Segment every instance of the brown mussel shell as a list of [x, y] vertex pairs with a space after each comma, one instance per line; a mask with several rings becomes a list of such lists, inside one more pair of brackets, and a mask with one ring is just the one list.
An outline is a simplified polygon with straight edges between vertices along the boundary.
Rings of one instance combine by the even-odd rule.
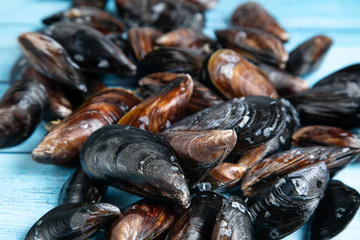
[[274, 239], [280, 239], [288, 235], [296, 230], [306, 223], [316, 208], [324, 194], [325, 189], [329, 179], [329, 174], [325, 164], [321, 162], [293, 172], [281, 178], [273, 183], [268, 183], [265, 189], [249, 199], [247, 203], [254, 221], [255, 237], [257, 239], [269, 240]]
[[260, 29], [245, 27], [234, 27], [226, 29], [218, 30], [215, 33], [218, 40], [224, 48], [230, 48], [251, 60], [255, 62], [262, 62], [270, 64], [275, 66], [281, 69], [284, 69], [289, 57], [281, 41], [273, 35]]
[[68, 9], [50, 16], [42, 20], [43, 24], [50, 25], [59, 21], [69, 21], [78, 23], [88, 25], [96, 29], [104, 34], [113, 33], [118, 33], [120, 34], [124, 32], [126, 27], [122, 22], [108, 13], [108, 12], [95, 7], [87, 7], [76, 7]]
[[268, 184], [275, 181], [297, 169], [300, 169], [319, 162], [324, 162], [332, 176], [349, 164], [359, 158], [360, 150], [346, 147], [320, 147], [310, 147], [296, 148], [273, 155], [256, 163], [249, 169], [245, 173], [241, 181], [241, 188], [244, 196], [248, 197], [255, 194], [264, 188]]
[[58, 22], [44, 29], [45, 34], [49, 35], [57, 41], [67, 50], [74, 61], [79, 65], [82, 70], [86, 71], [102, 73], [117, 73], [126, 76], [131, 76], [135, 74], [137, 68], [118, 46], [109, 39], [105, 37], [102, 33], [91, 27], [86, 25], [73, 22]]
[[121, 215], [112, 225], [107, 231], [107, 240], [126, 240], [131, 239], [136, 240], [149, 239], [153, 239], [159, 236], [171, 227], [176, 218], [175, 210], [171, 210], [173, 207], [158, 202], [146, 200], [141, 200], [123, 209]]
[[360, 204], [360, 194], [354, 189], [347, 186], [341, 182], [336, 180], [331, 180], [328, 184], [324, 197], [319, 204], [315, 211], [313, 220], [311, 226], [309, 239], [314, 240], [323, 240], [332, 238], [344, 230], [351, 221], [355, 215], [359, 208]]
[[38, 124], [41, 120], [48, 105], [49, 98], [47, 90], [43, 80], [44, 77], [32, 68], [29, 68], [21, 79], [19, 79], [13, 82], [1, 98], [0, 103], [0, 148], [14, 146], [24, 141], [31, 135]]
[[205, 130], [207, 131], [164, 132], [159, 134], [172, 146], [178, 157], [180, 165], [181, 165], [187, 179], [188, 179], [191, 185], [201, 180], [212, 169], [226, 158], [234, 148], [237, 140], [236, 134], [234, 130]]
[[184, 2], [179, 1], [163, 0], [116, 0], [116, 5], [120, 15], [130, 27], [137, 26], [151, 26], [166, 32], [181, 27], [189, 27], [199, 31], [201, 31], [205, 23], [205, 18], [203, 12], [198, 6]]
[[226, 202], [223, 205], [217, 216], [216, 222], [213, 230], [211, 240], [254, 240], [254, 235], [253, 224], [250, 213], [247, 208], [246, 204], [240, 197], [236, 196], [230, 196]]
[[187, 207], [190, 202], [190, 195], [188, 186], [185, 177], [172, 149], [164, 140], [147, 131], [130, 126], [114, 124], [109, 126], [104, 127], [92, 133], [83, 146], [80, 155], [80, 161], [83, 169], [88, 176], [103, 183], [140, 196], [174, 203], [183, 207]]
[[216, 217], [223, 204], [225, 198], [221, 195], [214, 192], [205, 191], [197, 194], [193, 197], [190, 207], [185, 210], [178, 218], [170, 229], [165, 239], [168, 240], [188, 239], [197, 240], [201, 240], [210, 239], [213, 227], [216, 221]]
[[30, 240], [69, 239], [85, 240], [90, 238], [95, 235], [98, 230], [118, 216], [120, 215], [120, 211], [117, 207], [107, 203], [89, 204], [72, 203], [59, 206], [51, 210], [42, 217], [34, 224], [26, 235], [25, 240]]
[[336, 88], [338, 87], [345, 88], [355, 89], [359, 90], [360, 88], [360, 64], [355, 64], [341, 69], [325, 77], [316, 83], [313, 87], [315, 88], [327, 86], [332, 86]]
[[131, 48], [133, 53], [138, 61], [141, 62], [147, 54], [154, 50], [154, 47], [156, 39], [162, 35], [162, 32], [154, 28], [148, 27], [132, 27], [134, 28], [130, 28], [127, 34], [127, 40], [128, 44]]
[[190, 115], [166, 129], [167, 132], [176, 131], [197, 131], [215, 129], [235, 129], [238, 139], [235, 150], [241, 152], [248, 149], [253, 148], [262, 144], [273, 138], [284, 125], [287, 117], [285, 107], [280, 100], [274, 99], [264, 96], [249, 96], [251, 97], [236, 98], [203, 110], [197, 113]]
[[33, 32], [27, 32], [20, 35], [18, 39], [23, 52], [30, 62], [33, 67], [44, 75], [69, 87], [79, 90], [83, 92], [87, 92], [87, 89], [84, 77], [79, 68], [72, 60], [65, 48], [52, 38], [45, 35]]
[[278, 93], [273, 85], [266, 75], [257, 67], [248, 61], [235, 51], [228, 49], [221, 49], [212, 54], [209, 59], [207, 66], [207, 73], [211, 82], [220, 93], [228, 99], [232, 99], [237, 97], [258, 95], [267, 96], [274, 98], [278, 98]]
[[104, 9], [106, 4], [108, 0], [72, 0], [72, 7], [80, 7], [85, 6], [96, 7], [102, 9]]
[[332, 39], [326, 36], [318, 35], [306, 41], [299, 46], [295, 49], [289, 54], [289, 59], [287, 63], [286, 70], [291, 73], [295, 75], [304, 75], [309, 73], [317, 69], [321, 63], [324, 57], [328, 51], [332, 43]]
[[340, 127], [347, 129], [360, 126], [360, 115], [359, 111], [360, 107], [360, 94], [359, 87], [354, 88], [350, 87], [354, 84], [349, 84], [346, 86], [325, 86], [313, 88], [297, 94], [286, 97], [297, 109], [300, 113], [301, 119], [305, 124], [313, 124], [330, 125]]
[[74, 165], [78, 164], [78, 156], [82, 145], [92, 132], [104, 126], [116, 123], [127, 111], [140, 102], [140, 99], [130, 91], [122, 88], [107, 88], [93, 95], [85, 102], [71, 115], [53, 128], [34, 149], [31, 155], [34, 160], [41, 163], [49, 163], [59, 165]]
[[107, 188], [108, 187], [88, 177], [83, 170], [79, 166], [73, 174], [64, 184], [61, 190], [59, 198], [59, 205], [70, 203], [100, 203], [100, 202], [106, 193]]
[[276, 21], [259, 3], [253, 2], [246, 2], [238, 7], [234, 12], [231, 20], [233, 25], [240, 26], [245, 26], [249, 27], [258, 28], [270, 33], [274, 35], [284, 42], [287, 42], [289, 39], [289, 35]]
[[297, 76], [289, 74], [288, 72], [281, 70], [278, 69], [272, 66], [262, 63], [257, 63], [257, 66], [266, 74], [277, 90], [280, 96], [285, 96], [294, 94], [299, 93], [305, 91], [309, 89], [309, 83], [303, 79]]
[[313, 126], [308, 126], [301, 128], [294, 133], [292, 137], [292, 144], [297, 147], [320, 146], [336, 146], [347, 147], [360, 148], [360, 137], [357, 135], [341, 128], [329, 126], [315, 125], [311, 125]]
[[141, 76], [144, 76], [153, 73], [162, 72], [185, 73], [190, 74], [192, 78], [196, 79], [200, 77], [203, 63], [202, 64], [202, 60], [191, 51], [184, 49], [172, 47], [164, 47], [154, 50], [145, 56], [140, 65], [139, 69]]
[[[204, 109], [215, 105], [224, 102], [221, 97], [216, 94], [210, 89], [205, 86], [199, 81], [193, 80], [194, 83], [193, 92], [186, 109], [192, 113], [195, 113]], [[141, 79], [140, 79], [138, 83], [140, 87], [139, 90], [141, 95], [145, 98], [159, 91], [163, 88], [168, 84], [178, 78], [182, 74], [176, 73], [168, 73], [155, 73], [147, 75]]]
[[140, 128], [155, 133], [160, 132], [182, 117], [192, 94], [193, 90], [193, 81], [189, 74], [181, 74], [178, 78], [159, 92], [151, 96], [133, 108], [118, 121], [118, 124], [128, 125]]

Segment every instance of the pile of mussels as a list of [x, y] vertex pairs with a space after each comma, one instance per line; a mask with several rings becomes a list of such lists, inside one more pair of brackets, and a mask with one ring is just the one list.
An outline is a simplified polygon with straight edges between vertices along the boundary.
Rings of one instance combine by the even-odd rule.
[[[119, 17], [115, 17], [103, 10], [106, 0], [74, 0], [71, 8], [53, 15], [43, 20], [46, 27], [38, 32], [25, 32], [18, 39], [24, 55], [16, 63], [11, 74], [12, 84], [0, 101], [0, 147], [15, 146], [28, 138], [41, 119], [63, 119], [49, 124], [49, 132], [31, 153], [32, 158], [39, 163], [78, 167], [75, 172], [62, 188], [59, 206], [48, 212], [32, 226], [24, 239], [87, 239], [95, 235], [98, 230], [106, 228], [107, 239], [281, 239], [310, 221], [309, 239], [329, 239], [343, 230], [359, 208], [360, 196], [357, 191], [331, 178], [339, 171], [360, 157], [360, 138], [348, 130], [360, 126], [360, 65], [353, 65], [340, 70], [322, 79], [311, 89], [301, 76], [317, 69], [333, 40], [326, 36], [314, 36], [288, 54], [283, 46], [290, 36], [263, 7], [252, 1], [238, 6], [231, 17], [232, 27], [216, 31], [217, 42], [201, 33], [205, 21], [204, 12], [216, 5], [216, 0], [116, 0]], [[112, 204], [101, 202], [108, 185], [144, 198], [121, 210]], [[102, 81], [103, 74], [111, 73], [138, 80], [138, 93], [118, 87], [107, 87]]]

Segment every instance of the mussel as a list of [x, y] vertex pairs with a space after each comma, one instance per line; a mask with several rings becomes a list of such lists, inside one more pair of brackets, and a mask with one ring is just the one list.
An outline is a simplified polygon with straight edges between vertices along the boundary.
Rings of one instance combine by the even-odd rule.
[[178, 131], [174, 132], [166, 132], [160, 133], [160, 136], [164, 138], [173, 148], [179, 158], [179, 162], [183, 169], [186, 177], [191, 184], [201, 181], [204, 176], [208, 174], [208, 172], [225, 159], [233, 149], [237, 140], [236, 134], [234, 130], [209, 130], [205, 131], [188, 131], [182, 132]]
[[105, 11], [95, 7], [82, 7], [74, 7], [50, 16], [41, 21], [47, 25], [55, 24], [55, 22], [62, 21], [69, 21], [88, 25], [100, 31], [105, 34], [111, 33], [115, 33], [122, 34], [125, 30], [125, 26], [122, 22]]
[[165, 239], [170, 240], [191, 239], [193, 240], [210, 239], [211, 235], [216, 219], [218, 213], [223, 204], [223, 200], [226, 200], [223, 196], [214, 192], [205, 191], [197, 194], [192, 199], [190, 207], [185, 210], [178, 218], [170, 229]]
[[248, 206], [254, 221], [255, 239], [280, 239], [288, 235], [296, 230], [306, 223], [316, 208], [324, 194], [329, 178], [329, 174], [325, 164], [321, 162], [293, 172], [282, 177], [279, 176], [278, 180], [272, 183], [268, 183], [266, 188], [248, 200]]
[[33, 150], [31, 156], [35, 161], [43, 163], [49, 163], [59, 165], [74, 165], [78, 164], [78, 155], [82, 145], [91, 133], [100, 128], [107, 125], [116, 123], [127, 111], [140, 102], [140, 99], [130, 91], [122, 88], [107, 88], [93, 95], [85, 102], [71, 115], [53, 128]]
[[102, 9], [104, 9], [106, 4], [108, 0], [72, 0], [72, 6], [75, 7], [87, 6], [96, 7]]
[[284, 125], [286, 120], [286, 115], [285, 108], [281, 101], [264, 96], [249, 96], [251, 97], [238, 98], [216, 105], [189, 116], [174, 124], [165, 130], [169, 132], [174, 131], [194, 131], [214, 129], [235, 129], [238, 140], [234, 150], [240, 152], [258, 146], [274, 137]]
[[250, 213], [248, 210], [244, 200], [237, 196], [230, 196], [227, 200], [223, 205], [218, 214], [212, 235], [211, 240], [254, 240], [254, 235], [253, 224]]
[[208, 75], [207, 80], [224, 96], [228, 99], [232, 99], [238, 97], [259, 95], [268, 96], [273, 98], [277, 98], [278, 94], [274, 86], [265, 74], [257, 67], [248, 61], [235, 51], [228, 49], [220, 49], [211, 55], [207, 64], [206, 69]]
[[12, 83], [0, 100], [0, 147], [10, 147], [18, 144], [24, 141], [31, 135], [38, 124], [40, 122], [49, 103], [47, 90], [44, 81], [44, 77], [33, 68], [29, 68], [24, 74], [24, 77]]
[[347, 147], [360, 148], [360, 137], [357, 135], [351, 132], [341, 128], [329, 126], [315, 125], [311, 125], [313, 126], [308, 126], [301, 128], [294, 133], [292, 137], [292, 141], [293, 145], [302, 147], [313, 146], [338, 146]]
[[70, 87], [79, 90], [83, 92], [87, 92], [84, 76], [82, 74], [77, 64], [74, 63], [67, 52], [64, 47], [52, 38], [42, 34], [33, 32], [28, 32], [26, 33], [22, 33], [18, 39], [24, 53], [34, 68], [46, 76]]
[[44, 29], [45, 34], [49, 35], [57, 41], [67, 50], [74, 61], [84, 70], [92, 72], [107, 73], [117, 73], [126, 76], [130, 76], [136, 73], [136, 67], [120, 48], [115, 45], [112, 41], [105, 37], [102, 33], [91, 27], [86, 25], [73, 22], [58, 22]]
[[255, 62], [263, 62], [268, 64], [273, 65], [281, 69], [284, 69], [289, 57], [280, 40], [273, 35], [260, 29], [253, 28], [247, 27], [233, 27], [228, 29], [218, 30], [215, 33], [218, 40], [224, 48], [230, 48], [251, 60]]
[[153, 132], [154, 133], [160, 132], [182, 117], [192, 94], [193, 90], [193, 81], [189, 74], [180, 74], [177, 79], [160, 91], [145, 100], [133, 108], [118, 121], [118, 124], [122, 124], [129, 125]]
[[26, 235], [25, 240], [38, 240], [61, 239], [88, 239], [95, 235], [97, 231], [116, 217], [120, 215], [120, 211], [117, 207], [107, 203], [88, 204], [72, 203], [61, 205], [51, 210], [38, 220], [31, 228]]
[[360, 150], [344, 147], [320, 147], [310, 147], [296, 148], [273, 155], [256, 163], [249, 169], [245, 173], [241, 181], [241, 188], [244, 196], [248, 197], [253, 195], [263, 189], [268, 184], [275, 181], [297, 169], [300, 169], [314, 164], [320, 162], [324, 162], [332, 176], [342, 169], [350, 163], [358, 159], [359, 157]]
[[354, 64], [341, 69], [325, 77], [317, 82], [314, 86], [314, 88], [322, 87], [327, 86], [331, 86], [337, 88], [339, 87], [343, 88], [347, 88], [359, 90], [360, 88], [360, 64]]
[[192, 3], [197, 5], [203, 9], [203, 10], [207, 10], [215, 7], [218, 1], [219, 0], [205, 0], [207, 1], [201, 0], [183, 0], [181, 1]]
[[310, 240], [323, 240], [332, 238], [341, 232], [348, 225], [355, 215], [359, 208], [360, 204], [360, 194], [354, 189], [347, 186], [341, 182], [336, 180], [329, 181], [329, 183], [325, 192], [325, 196], [321, 201], [315, 211], [313, 220], [311, 224], [310, 235]]
[[99, 203], [105, 195], [107, 188], [107, 186], [89, 178], [79, 166], [73, 174], [64, 184], [61, 190], [59, 197], [59, 205], [70, 203]]
[[304, 75], [309, 73], [313, 71], [318, 68], [329, 49], [332, 43], [332, 38], [322, 35], [317, 35], [306, 41], [299, 46], [295, 49], [289, 54], [289, 59], [287, 63], [286, 70], [291, 73], [297, 75]]
[[276, 21], [259, 3], [253, 2], [246, 2], [238, 7], [234, 12], [231, 19], [233, 25], [240, 26], [246, 26], [261, 29], [274, 35], [286, 43], [289, 39], [289, 35]]
[[174, 207], [166, 204], [148, 200], [141, 200], [133, 204], [132, 204], [123, 210], [121, 216], [108, 228], [107, 233], [107, 240], [125, 240], [132, 239], [136, 240], [147, 239], [152, 239], [157, 237], [163, 234], [172, 225], [176, 218], [176, 212], [172, 208]]
[[129, 126], [116, 124], [101, 128], [93, 133], [86, 141], [81, 150], [80, 159], [81, 165], [85, 172], [88, 176], [103, 183], [129, 192], [144, 197], [166, 201], [185, 207], [189, 206], [190, 200], [190, 196], [188, 186], [182, 170], [173, 150], [164, 140], [147, 131], [137, 128]]

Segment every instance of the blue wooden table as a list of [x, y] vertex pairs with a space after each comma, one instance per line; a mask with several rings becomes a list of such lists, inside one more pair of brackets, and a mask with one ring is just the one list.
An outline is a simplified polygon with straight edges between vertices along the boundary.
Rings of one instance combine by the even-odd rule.
[[[29, 154], [46, 132], [43, 121], [29, 139], [16, 147], [0, 149], [0, 240], [23, 239], [29, 228], [44, 214], [57, 205], [57, 199], [61, 186], [72, 173], [74, 169], [34, 163]], [[290, 33], [291, 39], [286, 45], [286, 50], [291, 50], [300, 43], [316, 34], [325, 34], [333, 38], [334, 43], [320, 68], [314, 73], [305, 78], [311, 84], [330, 73], [350, 64], [360, 62], [360, 0], [328, 0], [324, 1], [304, 0], [300, 1], [288, 0], [258, 0], [264, 7], [275, 16], [284, 28]], [[21, 52], [16, 39], [22, 32], [33, 31], [42, 27], [41, 19], [51, 14], [69, 7], [71, 1], [61, 0], [12, 0], [1, 2], [0, 13], [0, 97], [8, 87], [9, 73], [12, 65]], [[207, 12], [207, 22], [204, 32], [214, 38], [214, 29], [224, 28], [229, 25], [229, 19], [236, 6], [245, 1], [235, 0], [219, 0], [219, 3], [215, 9]], [[360, 164], [353, 164], [341, 172], [336, 178], [360, 192]], [[132, 195], [110, 188], [104, 201], [116, 203], [120, 208], [139, 198]], [[338, 235], [335, 239], [360, 239], [360, 213], [358, 212], [355, 218], [345, 231]], [[285, 239], [305, 239], [306, 234], [304, 228]], [[107, 6], [108, 11], [115, 13], [114, 2], [110, 0]], [[125, 83], [111, 78], [111, 84], [123, 85]], [[96, 235], [96, 239], [104, 239], [104, 233]]]

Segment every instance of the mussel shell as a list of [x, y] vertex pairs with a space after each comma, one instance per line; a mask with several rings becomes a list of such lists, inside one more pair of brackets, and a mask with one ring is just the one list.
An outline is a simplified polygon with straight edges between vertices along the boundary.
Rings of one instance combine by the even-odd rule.
[[230, 196], [226, 202], [223, 205], [217, 216], [216, 222], [213, 230], [211, 240], [253, 240], [254, 238], [253, 222], [252, 221], [251, 216], [244, 201], [240, 197], [236, 196]]
[[87, 140], [81, 149], [80, 160], [83, 169], [88, 176], [103, 183], [140, 196], [174, 203], [184, 207], [188, 206], [190, 202], [190, 196], [188, 187], [185, 177], [172, 149], [165, 141], [149, 132], [133, 127], [115, 124], [101, 128], [93, 133]]
[[194, 55], [191, 51], [179, 48], [169, 47], [163, 47], [152, 51], [144, 57], [139, 68], [139, 75], [144, 76], [152, 73], [161, 72], [165, 72], [186, 73], [190, 74], [195, 79], [200, 77], [201, 73], [202, 65], [202, 60], [198, 57]]
[[270, 80], [274, 85], [277, 90], [280, 96], [285, 96], [294, 94], [305, 91], [309, 89], [309, 83], [303, 79], [297, 76], [289, 74], [288, 72], [281, 70], [278, 69], [272, 66], [262, 63], [257, 63], [257, 66], [264, 72], [265, 72]]
[[330, 86], [337, 87], [342, 86], [342, 88], [357, 89], [358, 91], [360, 84], [360, 64], [355, 64], [341, 69], [327, 76], [319, 81], [313, 86], [314, 88], [326, 86]]
[[59, 21], [70, 21], [82, 24], [88, 25], [100, 31], [105, 34], [112, 33], [112, 32], [122, 34], [125, 30], [125, 26], [122, 22], [105, 11], [95, 7], [84, 6], [82, 7], [74, 7], [58, 13], [52, 15], [42, 20], [43, 24], [49, 25], [53, 24]]
[[43, 163], [49, 163], [59, 165], [74, 165], [78, 164], [78, 156], [82, 145], [92, 132], [104, 126], [116, 123], [128, 110], [140, 102], [140, 99], [130, 91], [122, 88], [107, 88], [93, 95], [85, 102], [71, 115], [53, 128], [33, 150], [31, 156], [35, 161]]
[[314, 240], [323, 240], [332, 238], [344, 230], [351, 221], [355, 215], [359, 208], [360, 204], [360, 194], [354, 189], [347, 186], [341, 182], [336, 180], [329, 181], [329, 183], [325, 192], [325, 196], [324, 197], [319, 204], [314, 214], [314, 218], [311, 226], [309, 239]]
[[235, 129], [238, 139], [235, 149], [237, 151], [242, 151], [246, 149], [253, 148], [273, 138], [284, 125], [286, 120], [285, 108], [281, 101], [264, 96], [250, 96], [252, 97], [238, 98], [211, 107], [189, 116], [167, 128], [165, 131], [194, 131], [214, 129]]
[[300, 169], [318, 162], [324, 162], [332, 176], [349, 164], [359, 158], [360, 150], [346, 147], [320, 147], [310, 147], [296, 148], [273, 155], [256, 163], [249, 169], [245, 173], [241, 181], [241, 186], [244, 196], [248, 197], [263, 189], [266, 185], [279, 179], [295, 170]]
[[183, 0], [181, 1], [187, 2], [198, 5], [203, 10], [207, 10], [215, 7], [218, 1], [219, 0], [205, 0], [207, 1], [201, 0]]
[[33, 32], [27, 32], [20, 35], [18, 39], [23, 52], [30, 62], [33, 67], [44, 75], [69, 87], [79, 90], [83, 92], [87, 92], [87, 89], [84, 77], [79, 69], [78, 65], [73, 62], [68, 53], [67, 50], [54, 39], [45, 35]]
[[84, 70], [92, 72], [105, 73], [118, 73], [125, 76], [130, 76], [135, 74], [137, 68], [118, 46], [117, 46], [109, 39], [105, 37], [102, 33], [91, 27], [81, 24], [73, 22], [58, 22], [44, 29], [45, 34], [49, 35], [56, 40], [67, 50], [74, 61]]
[[189, 74], [180, 74], [177, 79], [164, 88], [159, 92], [144, 100], [144, 101], [133, 108], [118, 121], [118, 124], [128, 125], [140, 128], [155, 133], [160, 132], [182, 117], [192, 94], [193, 90], [193, 81]]
[[337, 127], [317, 125], [311, 125], [313, 126], [308, 126], [301, 128], [294, 133], [292, 137], [292, 141], [293, 145], [300, 147], [315, 146], [338, 146], [347, 147], [360, 148], [360, 137], [352, 132]]
[[191, 185], [201, 180], [207, 173], [228, 156], [235, 146], [237, 139], [236, 134], [234, 130], [209, 130], [205, 131], [165, 132], [159, 134], [172, 146], [178, 157], [180, 165], [181, 165], [187, 179], [188, 179]]
[[41, 120], [47, 107], [49, 102], [48, 98], [49, 98], [47, 90], [43, 80], [43, 76], [32, 68], [29, 68], [21, 79], [14, 81], [1, 98], [0, 103], [0, 147], [10, 147], [18, 144], [24, 141], [31, 135], [38, 124]]
[[26, 72], [31, 66], [31, 65], [28, 59], [23, 55], [22, 56], [18, 58], [12, 67], [10, 74], [9, 80], [10, 82], [11, 83], [24, 77], [24, 76]]
[[134, 0], [130, 1], [126, 0], [116, 0], [116, 5], [119, 13], [130, 27], [137, 26], [152, 26], [166, 32], [181, 27], [189, 27], [199, 31], [201, 31], [205, 23], [205, 18], [203, 13], [199, 7], [193, 4], [186, 3], [186, 2], [166, 0]]
[[257, 28], [261, 29], [274, 35], [286, 43], [289, 39], [289, 35], [276, 21], [259, 3], [253, 2], [246, 2], [238, 7], [234, 12], [231, 19], [233, 25], [240, 26], [245, 26]]
[[249, 199], [248, 203], [249, 209], [253, 218], [254, 222], [255, 233], [256, 239], [279, 239], [285, 237], [299, 228], [306, 223], [316, 208], [322, 198], [329, 179], [329, 175], [325, 163], [318, 163], [293, 172], [281, 178], [277, 181], [273, 183], [268, 183], [265, 189]]
[[248, 61], [235, 51], [228, 49], [220, 49], [212, 54], [209, 59], [207, 65], [207, 73], [209, 78], [208, 81], [224, 96], [228, 99], [232, 99], [238, 97], [259, 95], [268, 96], [273, 98], [277, 98], [278, 94], [275, 88], [266, 75], [257, 67]]
[[98, 230], [116, 217], [120, 215], [120, 211], [117, 207], [107, 203], [89, 204], [70, 203], [70, 204], [61, 205], [51, 210], [38, 220], [32, 227], [26, 235], [25, 240], [36, 240], [63, 239], [88, 239], [95, 235]]
[[[191, 113], [195, 113], [204, 109], [215, 105], [224, 102], [221, 97], [216, 94], [210, 89], [205, 86], [200, 82], [196, 80], [193, 80], [194, 85], [193, 92], [189, 101], [187, 108]], [[178, 78], [181, 75], [177, 73], [168, 73], [155, 73], [147, 75], [141, 79], [140, 79], [138, 83], [140, 87], [139, 89], [140, 93], [144, 98], [148, 97], [153, 94], [160, 91], [162, 89], [168, 84]]]
[[107, 188], [108, 187], [88, 177], [81, 168], [77, 168], [73, 174], [64, 184], [61, 190], [59, 198], [59, 205], [70, 203], [99, 203], [105, 195]]
[[154, 47], [156, 39], [162, 35], [162, 32], [156, 29], [149, 27], [132, 27], [134, 28], [130, 28], [127, 34], [127, 41], [133, 52], [133, 53], [138, 61], [141, 62], [147, 54], [154, 50]]
[[260, 29], [253, 28], [247, 27], [234, 27], [226, 29], [218, 30], [215, 33], [218, 40], [224, 48], [229, 48], [256, 62], [264, 62], [278, 67], [284, 69], [289, 57], [281, 41], [273, 35]]
[[332, 43], [332, 38], [322, 35], [317, 35], [306, 41], [300, 45], [289, 54], [289, 59], [287, 63], [286, 70], [291, 73], [297, 75], [304, 75], [309, 73], [313, 71], [318, 68], [329, 49]]
[[72, 6], [75, 7], [87, 6], [96, 7], [102, 9], [104, 9], [106, 4], [108, 0], [72, 0]]
[[215, 223], [217, 215], [222, 206], [225, 199], [223, 196], [214, 192], [205, 191], [197, 194], [192, 199], [190, 207], [185, 210], [178, 218], [170, 229], [165, 239], [167, 240], [188, 239], [197, 240], [206, 239], [210, 239], [213, 227]]
[[176, 214], [174, 210], [172, 210], [173, 206], [166, 205], [158, 202], [146, 200], [141, 200], [123, 209], [120, 217], [108, 228], [107, 233], [107, 239], [110, 240], [147, 239], [153, 239], [159, 236], [171, 227], [176, 218]]
[[332, 125], [348, 129], [354, 127], [358, 127], [360, 122], [360, 92], [358, 87], [354, 88], [350, 88], [350, 83], [347, 87], [335, 86], [326, 86], [313, 88], [303, 92], [287, 97], [288, 100], [296, 107], [300, 114], [303, 123], [310, 124]]

